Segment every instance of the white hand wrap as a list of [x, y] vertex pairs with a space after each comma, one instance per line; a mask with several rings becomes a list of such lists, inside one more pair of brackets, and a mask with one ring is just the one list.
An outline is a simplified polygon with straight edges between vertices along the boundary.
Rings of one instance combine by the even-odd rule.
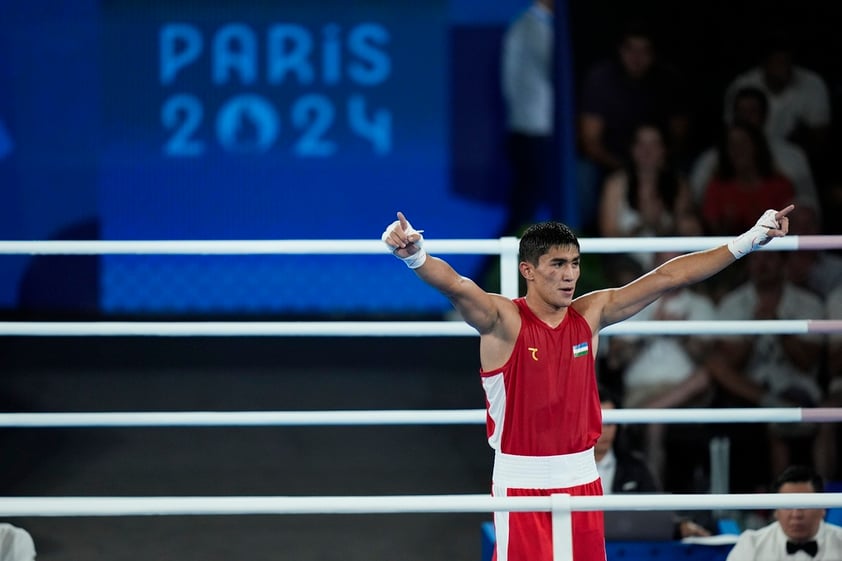
[[421, 266], [426, 262], [427, 254], [423, 247], [419, 247], [419, 250], [415, 254], [405, 257], [397, 257], [400, 259], [411, 269], [415, 269]]
[[780, 229], [780, 225], [776, 219], [777, 212], [771, 209], [766, 211], [751, 229], [728, 242], [727, 247], [734, 257], [738, 259], [756, 250], [770, 241], [768, 234], [769, 229]]
[[427, 256], [426, 250], [423, 247], [423, 237], [420, 232], [410, 226], [407, 231], [407, 235], [418, 234], [419, 239], [413, 243], [418, 249], [414, 254], [404, 257], [399, 256], [396, 252], [399, 248], [391, 244], [387, 241], [389, 234], [389, 228], [382, 234], [381, 239], [386, 245], [394, 256], [401, 260], [411, 269], [415, 269], [421, 266], [425, 263]]

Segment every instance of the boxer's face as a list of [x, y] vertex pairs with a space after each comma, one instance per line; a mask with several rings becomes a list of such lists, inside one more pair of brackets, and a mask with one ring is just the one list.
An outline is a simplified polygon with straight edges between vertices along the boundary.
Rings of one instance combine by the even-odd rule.
[[537, 266], [526, 263], [521, 264], [521, 271], [531, 290], [537, 292], [542, 300], [548, 304], [557, 308], [571, 306], [577, 282], [581, 274], [579, 249], [573, 245], [552, 246], [548, 252], [540, 257]]

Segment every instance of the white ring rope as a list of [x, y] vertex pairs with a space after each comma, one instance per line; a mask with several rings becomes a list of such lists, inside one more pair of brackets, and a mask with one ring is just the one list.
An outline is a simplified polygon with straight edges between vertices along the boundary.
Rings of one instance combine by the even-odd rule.
[[[385, 248], [380, 240], [139, 240], [92, 240], [0, 241], [0, 254], [83, 255], [112, 254], [195, 254], [203, 255], [226, 254], [385, 254]], [[732, 237], [708, 236], [685, 237], [579, 238], [582, 252], [605, 253], [671, 251], [693, 251], [706, 249], [727, 243]], [[502, 251], [517, 251], [517, 238], [507, 237], [493, 240], [471, 239], [432, 239], [424, 242], [431, 252], [445, 254], [498, 254]], [[774, 241], [767, 249], [784, 251], [842, 249], [842, 235], [804, 236], [791, 235]]]
[[481, 424], [485, 422], [485, 410], [433, 410], [319, 411], [251, 411], [209, 412], [196, 411], [182, 412], [118, 412], [0, 413], [0, 427], [32, 428], [53, 427], [149, 427], [164, 426], [168, 427], [189, 426], [334, 426], [389, 425]]
[[[388, 321], [335, 322], [327, 321], [278, 322], [264, 321], [229, 322], [210, 321], [204, 322], [106, 322], [88, 321], [82, 322], [12, 321], [0, 323], [0, 336], [170, 336], [175, 337], [214, 336], [237, 337], [241, 336], [346, 337], [393, 337], [478, 336], [477, 331], [461, 321]], [[721, 334], [733, 335], [773, 333], [778, 334], [822, 334], [842, 332], [842, 320], [729, 320], [626, 321], [604, 328], [600, 333], [607, 336], [636, 334], [659, 335]]]
[[[842, 507], [842, 494], [814, 493], [809, 494], [689, 495], [611, 495], [595, 497], [492, 497], [485, 495], [388, 496], [376, 497], [22, 497], [0, 498], [0, 516], [110, 516], [224, 514], [329, 514], [423, 512], [551, 511], [554, 515], [583, 510], [633, 510], [817, 508]], [[479, 424], [485, 422], [485, 410], [458, 410], [450, 411], [174, 412], [84, 413], [0, 413], [0, 427], [198, 426], [245, 425]], [[0, 335], [62, 336], [73, 335], [253, 336], [274, 335], [301, 336], [455, 336], [476, 335], [472, 329], [460, 322], [0, 322]], [[384, 254], [382, 242], [371, 240], [233, 240], [169, 241], [0, 241], [0, 254], [83, 255], [106, 254]], [[609, 423], [638, 423], [661, 422], [697, 423], [842, 421], [842, 409], [761, 409], [678, 409], [605, 411], [604, 420]], [[603, 330], [604, 334], [680, 334], [842, 333], [842, 320], [782, 320], [778, 321], [690, 321], [624, 322]], [[707, 237], [680, 237], [672, 238], [582, 238], [580, 242], [583, 252], [602, 253], [673, 251], [694, 251], [725, 244], [731, 238]], [[499, 254], [504, 261], [517, 254], [517, 239], [509, 237], [496, 240], [430, 240], [427, 246], [431, 252], [445, 254]], [[766, 247], [777, 251], [842, 249], [842, 236], [787, 236]], [[516, 287], [507, 277], [502, 293], [512, 293]]]
[[[454, 512], [533, 512], [553, 510], [552, 497], [494, 497], [486, 495], [404, 495], [400, 496], [247, 496], [119, 497], [16, 497], [0, 498], [0, 516], [11, 517], [36, 516], [101, 516], [299, 514], [437, 513]], [[686, 494], [656, 495], [640, 494], [569, 497], [570, 511], [699, 510], [732, 509], [817, 508], [842, 507], [842, 493], [759, 493], [755, 494]]]
[[[356, 410], [334, 411], [241, 411], [93, 412], [0, 413], [0, 427], [13, 428], [82, 427], [192, 427], [247, 426], [338, 426], [411, 425], [477, 425], [486, 423], [486, 411], [482, 409], [460, 409], [456, 410]], [[686, 408], [682, 409], [624, 409], [603, 411], [604, 423], [632, 424], [669, 423], [698, 424], [715, 423], [763, 423], [842, 422], [842, 408], [724, 408], [716, 409]]]

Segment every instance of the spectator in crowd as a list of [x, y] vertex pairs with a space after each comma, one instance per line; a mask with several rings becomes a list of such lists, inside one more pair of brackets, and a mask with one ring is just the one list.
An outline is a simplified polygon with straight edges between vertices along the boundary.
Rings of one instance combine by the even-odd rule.
[[[611, 423], [603, 423], [603, 430], [595, 446], [594, 451], [597, 467], [603, 486], [605, 494], [626, 493], [656, 493], [662, 491], [662, 487], [642, 455], [629, 447], [624, 439], [618, 425]], [[682, 538], [692, 536], [708, 536], [711, 532], [704, 526], [685, 516], [676, 516], [675, 525], [675, 538]], [[621, 406], [619, 398], [603, 385], [599, 386], [600, 403], [603, 411], [617, 409]]]
[[795, 194], [791, 181], [775, 170], [767, 141], [761, 130], [742, 122], [735, 122], [727, 128], [719, 146], [717, 173], [706, 188], [703, 200], [702, 213], [708, 232], [717, 235], [725, 235], [744, 229], [746, 225], [752, 223], [753, 217], [764, 209], [785, 206], [794, 202]]
[[[658, 125], [643, 123], [635, 129], [627, 164], [609, 175], [602, 188], [599, 212], [599, 234], [604, 237], [665, 236], [700, 233], [700, 221], [694, 210], [691, 191], [685, 178], [669, 162], [664, 135]], [[653, 267], [653, 256], [651, 252], [635, 254], [645, 272]]]
[[686, 142], [690, 119], [678, 72], [657, 57], [653, 34], [644, 22], [629, 22], [623, 29], [615, 57], [598, 62], [589, 69], [582, 85], [578, 118], [578, 142], [580, 153], [580, 203], [584, 219], [596, 228], [599, 188], [607, 175], [624, 165], [634, 132], [639, 125], [646, 122], [658, 124], [668, 135], [667, 144], [672, 151], [680, 151]]
[[[719, 336], [704, 365], [720, 393], [720, 405], [736, 406], [791, 407], [815, 407], [823, 396], [818, 382], [819, 364], [824, 341], [822, 335], [765, 333], [758, 335]], [[751, 255], [747, 262], [748, 281], [724, 296], [717, 309], [717, 317], [721, 320], [787, 320], [820, 319], [824, 317], [824, 305], [817, 296], [794, 285], [786, 279], [786, 257], [782, 251], [764, 251]], [[772, 473], [780, 473], [791, 461], [790, 448], [794, 440], [810, 439], [814, 436], [815, 426], [803, 423], [770, 424], [766, 431]], [[769, 481], [771, 474], [758, 473], [753, 465], [751, 472]]]
[[508, 207], [509, 217], [501, 235], [516, 235], [524, 225], [533, 221], [540, 204], [548, 204], [554, 219], [561, 218], [562, 192], [552, 180], [554, 109], [553, 63], [553, 0], [535, 0], [528, 9], [517, 17], [507, 29], [503, 38], [501, 71], [503, 97], [506, 105], [508, 134], [507, 147], [513, 175]]
[[[501, 86], [506, 115], [506, 153], [511, 171], [511, 181], [508, 187], [507, 218], [497, 236], [518, 236], [526, 225], [534, 221], [538, 212], [546, 204], [553, 219], [562, 218], [563, 193], [554, 178], [554, 89], [553, 68], [554, 0], [533, 0], [527, 9], [519, 14], [509, 25], [503, 35], [500, 64]], [[482, 285], [499, 285], [499, 260], [489, 255], [483, 262], [476, 277]]]
[[[837, 561], [842, 559], [842, 527], [824, 522], [826, 510], [822, 508], [780, 508], [775, 510], [775, 521], [760, 529], [743, 531], [728, 556], [726, 561]], [[823, 480], [813, 469], [806, 466], [793, 465], [782, 471], [773, 484], [773, 491], [779, 493], [818, 493], [823, 491]]]
[[[842, 169], [834, 169], [828, 173], [827, 180], [821, 184], [820, 195], [822, 214], [826, 217], [835, 217], [842, 216]], [[838, 220], [825, 219], [822, 223], [822, 230], [827, 234], [842, 234], [842, 221]]]
[[[617, 424], [604, 422], [602, 426], [602, 432], [595, 446], [594, 452], [598, 470], [605, 494], [613, 493], [632, 492], [653, 493], [661, 491], [661, 486], [647, 464], [645, 459], [638, 451], [630, 449], [622, 439], [617, 437], [621, 434]], [[618, 409], [620, 405], [620, 399], [603, 384], [598, 387], [602, 411]]]
[[724, 102], [726, 122], [732, 122], [733, 100], [738, 90], [746, 86], [758, 87], [766, 93], [770, 102], [770, 111], [765, 127], [769, 137], [784, 139], [798, 143], [805, 149], [814, 167], [824, 154], [827, 145], [831, 123], [831, 109], [829, 92], [825, 81], [818, 73], [798, 64], [793, 43], [786, 32], [775, 31], [770, 33], [758, 64], [735, 78], [727, 88]]
[[[813, 450], [814, 461], [817, 469], [822, 476], [827, 479], [835, 479], [839, 476], [838, 469], [838, 431], [835, 423], [826, 422], [818, 424], [818, 431]], [[825, 399], [822, 404], [823, 407], [842, 407], [842, 333], [829, 334], [827, 341], [826, 358], [827, 390]], [[826, 318], [831, 319], [842, 319], [842, 283], [830, 292], [825, 301]]]
[[[628, 408], [669, 408], [693, 406], [702, 407], [711, 402], [710, 381], [703, 364], [713, 342], [712, 337], [702, 336], [651, 335], [646, 337], [636, 336], [614, 336], [609, 340], [608, 353], [614, 360], [614, 367], [620, 369], [623, 386], [623, 402]], [[636, 321], [665, 320], [688, 321], [703, 321], [716, 319], [715, 305], [709, 297], [690, 287], [684, 287], [667, 293], [658, 301], [640, 311], [629, 320]], [[645, 425], [644, 449], [648, 462], [660, 482], [665, 482], [665, 424], [654, 423]], [[654, 266], [660, 265], [679, 254], [673, 252], [658, 252]]]
[[[818, 208], [819, 200], [809, 160], [801, 147], [787, 139], [766, 134], [772, 161], [773, 168], [792, 181], [796, 196], [796, 204], [801, 208], [807, 206]], [[755, 86], [743, 86], [735, 92], [732, 103], [731, 122], [742, 122], [764, 130], [769, 117], [769, 101], [765, 91]], [[694, 161], [689, 177], [695, 199], [701, 203], [707, 186], [714, 177], [719, 165], [717, 148], [714, 146], [702, 152]]]
[[[810, 290], [824, 300], [829, 296], [830, 292], [842, 284], [842, 256], [826, 250], [800, 250], [788, 253], [786, 270], [789, 280], [800, 287]], [[793, 217], [790, 224], [791, 233], [802, 236], [823, 234], [818, 209], [814, 207], [800, 206], [797, 218]]]

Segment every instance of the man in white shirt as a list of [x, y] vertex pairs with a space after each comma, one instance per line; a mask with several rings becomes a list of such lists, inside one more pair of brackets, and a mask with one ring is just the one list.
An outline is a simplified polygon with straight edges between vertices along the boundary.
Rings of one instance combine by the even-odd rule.
[[[837, 472], [839, 457], [838, 430], [837, 423], [819, 423], [817, 438], [813, 444], [813, 454], [815, 466], [819, 474], [827, 478], [833, 478]], [[825, 358], [828, 378], [827, 394], [825, 399], [819, 406], [824, 407], [842, 407], [842, 333], [828, 334]], [[828, 319], [842, 319], [842, 282], [827, 294], [825, 299], [826, 315]]]
[[[708, 375], [702, 364], [714, 341], [713, 337], [699, 335], [688, 337], [669, 335], [646, 337], [631, 335], [612, 337], [608, 343], [608, 362], [621, 373], [624, 405], [631, 408], [666, 408], [707, 406], [712, 393]], [[664, 294], [659, 301], [641, 310], [632, 319], [636, 321], [662, 320], [703, 321], [716, 319], [716, 310], [713, 301], [703, 293], [687, 286]], [[659, 422], [644, 425], [643, 451], [656, 479], [664, 483], [667, 479], [666, 446], [667, 427]], [[655, 267], [678, 255], [678, 252], [657, 252], [654, 257]]]
[[[788, 253], [786, 266], [788, 279], [795, 284], [811, 291], [824, 300], [828, 298], [831, 292], [842, 285], [842, 256], [835, 252], [827, 250], [825, 251], [796, 251]], [[793, 218], [790, 224], [791, 232], [800, 236], [812, 236], [824, 234], [820, 212], [818, 208], [807, 206], [800, 206], [798, 216]], [[832, 316], [828, 314], [827, 318], [841, 318], [841, 315]]]
[[[603, 425], [603, 430], [594, 448], [594, 454], [599, 475], [602, 481], [604, 494], [625, 493], [661, 493], [661, 487], [643, 456], [622, 443], [618, 443], [614, 440], [618, 435], [618, 425], [609, 423]], [[693, 536], [710, 536], [709, 530], [689, 517], [676, 514], [674, 518], [674, 535], [677, 539]], [[620, 400], [605, 385], [599, 384], [600, 403], [603, 410], [612, 410], [620, 407]]]
[[[781, 508], [775, 511], [776, 521], [758, 530], [747, 530], [742, 533], [728, 556], [726, 561], [837, 561], [842, 559], [842, 527], [824, 522], [825, 509]], [[812, 469], [804, 466], [791, 466], [784, 470], [775, 482], [774, 491], [781, 493], [802, 493], [821, 492], [823, 488], [823, 480]]]
[[821, 129], [830, 126], [831, 116], [829, 92], [825, 81], [819, 74], [795, 63], [793, 50], [784, 38], [776, 38], [771, 41], [760, 64], [735, 78], [726, 91], [726, 112], [730, 112], [734, 94], [739, 88], [751, 85], [763, 89], [770, 98], [770, 117], [766, 125], [767, 131], [771, 137], [789, 138], [797, 132], [798, 127]]
[[[724, 406], [797, 407], [817, 407], [823, 397], [819, 379], [819, 366], [825, 338], [820, 334], [783, 334], [766, 333], [759, 335], [720, 335], [704, 366], [716, 385], [719, 404]], [[785, 252], [767, 251], [752, 254], [746, 265], [749, 280], [724, 295], [718, 304], [717, 320], [808, 320], [824, 318], [824, 305], [818, 296], [794, 284], [786, 278], [787, 264]], [[767, 481], [793, 463], [797, 438], [803, 442], [812, 438], [816, 427], [810, 423], [781, 423], [754, 427], [745, 443], [769, 454], [768, 460], [749, 466], [737, 465], [731, 479], [742, 484], [758, 480]], [[766, 433], [763, 440], [757, 439], [761, 432]]]
[[817, 72], [796, 64], [793, 43], [784, 35], [779, 33], [767, 41], [764, 56], [758, 65], [735, 78], [725, 92], [725, 122], [730, 122], [733, 98], [737, 90], [746, 86], [754, 86], [763, 90], [769, 98], [770, 104], [769, 117], [765, 125], [768, 137], [786, 139], [801, 144], [812, 159], [823, 152], [827, 144], [831, 122], [831, 107], [829, 90], [825, 81]]
[[508, 207], [509, 218], [500, 235], [517, 235], [524, 225], [533, 221], [540, 205], [546, 202], [554, 219], [560, 218], [562, 211], [561, 189], [556, 188], [552, 180], [554, 111], [553, 60], [553, 0], [534, 0], [528, 9], [512, 22], [504, 34], [501, 58], [502, 91], [507, 113], [507, 148], [513, 175]]
[[507, 104], [508, 114], [507, 122], [509, 130], [535, 136], [549, 137], [553, 131], [553, 103], [554, 99], [553, 80], [553, 2], [549, 0], [537, 0], [507, 28], [503, 39], [501, 75], [503, 95]]

